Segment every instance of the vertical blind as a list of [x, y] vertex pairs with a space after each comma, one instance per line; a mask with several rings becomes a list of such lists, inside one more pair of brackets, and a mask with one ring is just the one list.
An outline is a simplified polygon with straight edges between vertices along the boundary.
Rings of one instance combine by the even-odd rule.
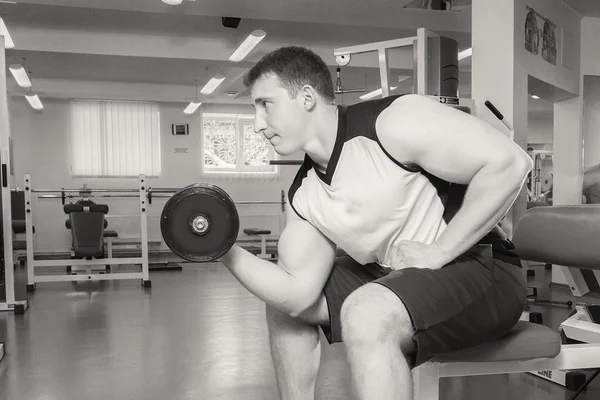
[[76, 176], [97, 177], [136, 177], [143, 174], [149, 177], [158, 177], [161, 169], [160, 134], [160, 126], [158, 105], [154, 103], [115, 101], [72, 100], [70, 106], [70, 144], [72, 164], [72, 174]]

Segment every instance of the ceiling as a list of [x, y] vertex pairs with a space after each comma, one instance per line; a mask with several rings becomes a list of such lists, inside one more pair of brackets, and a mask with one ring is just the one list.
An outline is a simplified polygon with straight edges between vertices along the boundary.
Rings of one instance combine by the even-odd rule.
[[[200, 100], [211, 102], [248, 102], [241, 77], [261, 56], [278, 47], [289, 45], [307, 46], [325, 59], [335, 79], [337, 65], [333, 56], [333, 49], [343, 47], [416, 35], [417, 28], [424, 27], [456, 40], [461, 50], [470, 47], [470, 10], [461, 8], [451, 11], [438, 11], [415, 8], [414, 0], [301, 0], [185, 0], [181, 6], [169, 6], [158, 0], [19, 0], [14, 4], [1, 0], [0, 10], [17, 48], [6, 51], [6, 64], [23, 63], [32, 76], [33, 90], [41, 96], [64, 98], [78, 96], [129, 98], [182, 102], [192, 101], [196, 94], [195, 80], [200, 87], [216, 73], [225, 74], [227, 78], [214, 94], [207, 96], [200, 95]], [[341, 70], [342, 85], [346, 88], [364, 88], [369, 91], [380, 87], [377, 55], [353, 57], [352, 62]], [[263, 29], [268, 35], [242, 63], [229, 62], [228, 57], [248, 34], [256, 29]], [[393, 50], [390, 55], [391, 80], [397, 82], [400, 77], [412, 74], [412, 49]], [[242, 18], [237, 29], [224, 27], [221, 16]], [[469, 76], [470, 63], [467, 59], [461, 65], [466, 87], [470, 87]], [[24, 90], [9, 79], [9, 93], [22, 94]], [[412, 90], [412, 83], [409, 78], [398, 90]], [[225, 95], [227, 91], [239, 92], [237, 99]], [[357, 95], [343, 95], [349, 100]]]
[[561, 0], [565, 3], [571, 7], [583, 16], [590, 17], [600, 18], [600, 1], [596, 0]]
[[[193, 100], [197, 95], [195, 80], [200, 87], [216, 73], [223, 73], [227, 80], [210, 96], [199, 95], [199, 99], [206, 102], [229, 102], [248, 103], [247, 93], [240, 78], [263, 55], [280, 46], [299, 45], [311, 48], [326, 61], [334, 78], [337, 65], [332, 51], [336, 48], [391, 39], [415, 36], [417, 28], [424, 27], [458, 41], [460, 51], [471, 46], [471, 29], [470, 0], [454, 0], [455, 8], [449, 11], [426, 10], [421, 0], [185, 0], [178, 6], [169, 6], [158, 0], [15, 0], [0, 0], [0, 10], [17, 47], [6, 52], [6, 64], [24, 63], [27, 71], [31, 73], [34, 91], [48, 98], [84, 97], [185, 102]], [[344, 88], [364, 88], [369, 91], [380, 87], [377, 55], [354, 57], [349, 65], [340, 71]], [[228, 57], [248, 34], [256, 29], [263, 29], [268, 35], [242, 63], [229, 62]], [[404, 76], [412, 74], [412, 49], [393, 50], [390, 55], [391, 82], [396, 82]], [[583, 15], [600, 15], [600, 0], [563, 0]], [[470, 97], [470, 59], [460, 62], [461, 95]], [[238, 17], [242, 20], [236, 29], [224, 27], [220, 17]], [[25, 91], [9, 79], [9, 94], [20, 95]], [[400, 83], [397, 92], [412, 90], [412, 79]], [[354, 102], [360, 94], [344, 94], [342, 102]], [[236, 97], [227, 96], [225, 92], [238, 92]]]

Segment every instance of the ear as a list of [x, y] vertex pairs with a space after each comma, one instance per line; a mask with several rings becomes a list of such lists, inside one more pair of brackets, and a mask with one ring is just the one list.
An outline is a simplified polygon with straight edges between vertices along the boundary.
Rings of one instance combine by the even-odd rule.
[[316, 106], [318, 99], [318, 94], [316, 90], [310, 85], [304, 85], [300, 91], [298, 98], [302, 101], [302, 105], [306, 111], [311, 111]]

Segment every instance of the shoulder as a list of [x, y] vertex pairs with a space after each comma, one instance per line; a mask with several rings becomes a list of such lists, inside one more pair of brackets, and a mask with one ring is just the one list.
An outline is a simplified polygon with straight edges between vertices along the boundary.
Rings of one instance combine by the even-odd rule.
[[385, 123], [396, 123], [398, 118], [402, 117], [405, 121], [412, 122], [421, 120], [426, 117], [442, 112], [451, 108], [436, 101], [429, 97], [416, 94], [408, 94], [398, 97], [385, 108], [381, 113], [378, 119], [379, 126], [386, 128]]
[[345, 130], [346, 141], [357, 136], [365, 136], [373, 138], [376, 136], [376, 124], [383, 112], [387, 109], [398, 99], [406, 95], [396, 95], [380, 99], [369, 100], [346, 106], [340, 106], [340, 110], [341, 122], [340, 127]]

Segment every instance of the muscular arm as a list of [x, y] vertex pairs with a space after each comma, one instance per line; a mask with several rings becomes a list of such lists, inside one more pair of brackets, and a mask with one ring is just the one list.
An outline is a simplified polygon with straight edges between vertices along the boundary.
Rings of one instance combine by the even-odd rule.
[[309, 223], [299, 218], [292, 209], [288, 209], [286, 226], [281, 234], [278, 245], [279, 260], [277, 264], [260, 259], [235, 244], [221, 260], [246, 289], [265, 302], [283, 312], [293, 316], [298, 316], [318, 300], [332, 267], [336, 250], [335, 245], [331, 242]]
[[468, 185], [462, 206], [436, 242], [442, 253], [444, 263], [450, 262], [471, 247], [493, 228], [507, 212], [517, 197], [532, 166], [531, 160], [525, 152], [505, 135], [483, 121], [463, 112], [436, 102], [430, 98], [414, 95], [408, 95], [398, 99], [382, 114], [377, 123], [377, 130], [380, 141], [387, 151], [401, 163], [416, 165], [449, 182]]

